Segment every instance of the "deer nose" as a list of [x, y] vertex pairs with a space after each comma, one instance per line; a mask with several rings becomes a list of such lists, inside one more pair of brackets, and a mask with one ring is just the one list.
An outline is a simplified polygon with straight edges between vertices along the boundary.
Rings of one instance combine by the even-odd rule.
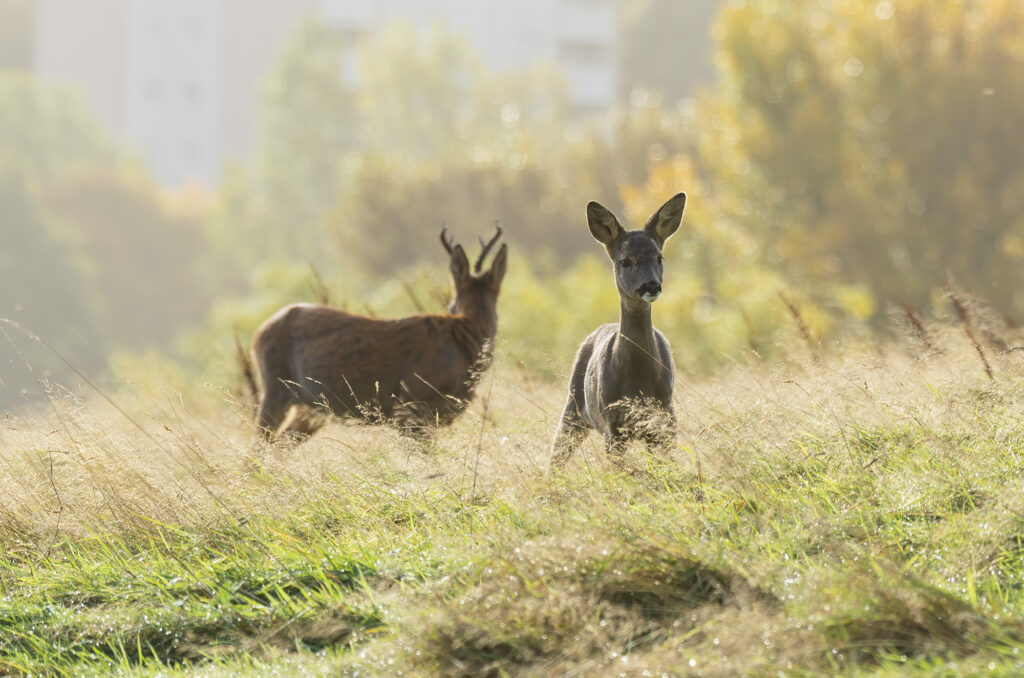
[[656, 281], [649, 281], [640, 287], [637, 291], [638, 295], [643, 298], [648, 302], [653, 301], [661, 295], [662, 287], [660, 283]]

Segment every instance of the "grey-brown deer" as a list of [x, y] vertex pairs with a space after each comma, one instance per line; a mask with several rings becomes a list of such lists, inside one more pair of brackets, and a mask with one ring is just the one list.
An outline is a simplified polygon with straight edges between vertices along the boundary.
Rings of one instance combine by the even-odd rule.
[[441, 230], [441, 242], [448, 254], [453, 296], [447, 314], [421, 315], [392, 320], [369, 318], [322, 305], [300, 304], [285, 306], [262, 324], [255, 334], [252, 352], [262, 381], [256, 420], [261, 433], [270, 441], [283, 434], [301, 441], [324, 425], [328, 413], [372, 423], [385, 422], [396, 424], [401, 432], [422, 437], [435, 427], [451, 423], [470, 403], [480, 374], [489, 367], [497, 328], [497, 300], [507, 264], [507, 244], [502, 244], [487, 271], [482, 270], [485, 259], [502, 234], [500, 226], [483, 248], [472, 270], [463, 247], [456, 244]]
[[568, 398], [552, 446], [552, 466], [558, 466], [567, 461], [591, 428], [604, 434], [607, 453], [621, 454], [627, 441], [638, 437], [649, 447], [667, 445], [674, 434], [674, 415], [672, 402], [674, 370], [669, 344], [664, 335], [653, 326], [651, 305], [662, 293], [663, 269], [662, 249], [666, 240], [679, 228], [685, 207], [686, 193], [678, 193], [650, 217], [642, 230], [626, 231], [610, 211], [595, 201], [587, 204], [587, 216], [590, 233], [604, 246], [613, 264], [614, 277], [620, 300], [620, 321], [600, 326], [584, 340], [577, 352], [570, 379]]

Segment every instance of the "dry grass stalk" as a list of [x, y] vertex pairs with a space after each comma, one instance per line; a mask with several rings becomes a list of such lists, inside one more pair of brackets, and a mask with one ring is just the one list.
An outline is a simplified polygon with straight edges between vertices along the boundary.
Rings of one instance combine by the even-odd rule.
[[310, 262], [310, 267], [313, 279], [310, 285], [311, 290], [317, 302], [323, 305], [331, 305], [329, 290], [324, 281], [316, 265]]
[[760, 360], [764, 360], [758, 348], [752, 323], [745, 309], [740, 305], [738, 309], [745, 326], [747, 333], [747, 340], [749, 349], [754, 356]]
[[955, 292], [951, 290], [947, 293], [949, 298], [969, 340], [972, 344], [979, 358], [983, 365], [985, 372], [989, 379], [993, 379], [993, 373], [988, 359], [983, 349], [974, 332], [972, 319], [966, 301]]
[[417, 313], [423, 314], [429, 312], [422, 303], [415, 291], [414, 287], [404, 280], [400, 280], [400, 283], [404, 291], [409, 298]]
[[793, 318], [796, 325], [810, 352], [814, 365], [821, 366], [822, 362], [817, 352], [818, 341], [815, 341], [799, 310], [796, 306], [784, 293], [780, 291], [779, 296]]
[[943, 351], [937, 347], [926, 327], [918, 311], [912, 306], [906, 303], [897, 301], [910, 326], [913, 330], [915, 336], [925, 347], [930, 354], [939, 354]]

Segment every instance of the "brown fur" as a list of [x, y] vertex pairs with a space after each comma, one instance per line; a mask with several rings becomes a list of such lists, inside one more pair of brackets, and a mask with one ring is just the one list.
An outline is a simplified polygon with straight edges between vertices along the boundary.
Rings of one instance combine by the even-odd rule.
[[[317, 414], [328, 413], [369, 422], [393, 422], [407, 433], [420, 434], [431, 427], [450, 424], [470, 403], [478, 377], [489, 366], [497, 325], [497, 299], [506, 266], [508, 246], [502, 245], [489, 271], [473, 274], [462, 247], [445, 240], [442, 231], [442, 241], [449, 253], [454, 297], [447, 315], [422, 315], [390, 320], [364, 317], [322, 305], [296, 304], [282, 308], [258, 328], [252, 348], [262, 383], [256, 423], [265, 437], [272, 439], [281, 434], [301, 438], [313, 434], [325, 420]], [[501, 230], [484, 248], [475, 268], [479, 272], [484, 256], [501, 234]]]

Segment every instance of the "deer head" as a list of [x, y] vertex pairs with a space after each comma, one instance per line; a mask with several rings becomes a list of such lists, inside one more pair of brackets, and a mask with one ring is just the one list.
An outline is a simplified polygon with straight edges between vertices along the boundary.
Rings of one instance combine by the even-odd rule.
[[482, 272], [485, 259], [503, 233], [500, 224], [496, 224], [496, 233], [487, 243], [481, 237], [480, 242], [482, 249], [472, 269], [463, 247], [454, 243], [453, 238], [447, 236], [447, 227], [443, 227], [440, 236], [441, 242], [450, 257], [451, 284], [453, 297], [448, 307], [449, 314], [459, 314], [475, 312], [492, 312], [496, 306], [497, 296], [506, 271], [507, 261], [507, 244], [502, 244], [494, 258], [489, 270]]
[[593, 237], [603, 244], [613, 264], [615, 281], [621, 298], [625, 301], [651, 303], [661, 295], [663, 274], [662, 249], [666, 240], [679, 228], [685, 207], [686, 193], [679, 193], [668, 201], [651, 216], [642, 230], [626, 231], [611, 212], [597, 202], [590, 202], [587, 206], [588, 224]]

